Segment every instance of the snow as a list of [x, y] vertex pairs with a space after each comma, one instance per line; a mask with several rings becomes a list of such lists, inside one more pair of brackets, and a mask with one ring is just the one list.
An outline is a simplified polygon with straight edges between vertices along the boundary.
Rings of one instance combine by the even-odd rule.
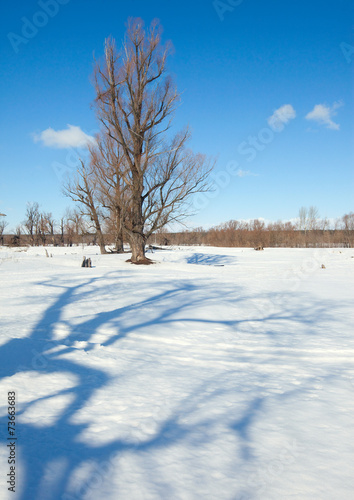
[[[53, 257], [46, 257], [44, 248], [14, 249], [0, 247], [0, 320], [0, 499], [33, 500], [82, 499], [128, 500], [197, 500], [294, 500], [350, 500], [354, 494], [354, 444], [353, 288], [354, 249], [266, 249], [261, 251], [204, 247], [179, 247], [148, 254], [156, 263], [152, 266], [134, 266], [125, 262], [127, 255], [99, 255], [98, 247], [46, 248]], [[16, 391], [16, 493], [8, 492], [7, 392]], [[94, 268], [80, 268], [83, 255], [92, 259]]]

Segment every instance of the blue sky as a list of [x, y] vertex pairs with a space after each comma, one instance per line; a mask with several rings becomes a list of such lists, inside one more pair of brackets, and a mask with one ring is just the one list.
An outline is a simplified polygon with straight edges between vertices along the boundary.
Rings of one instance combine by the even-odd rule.
[[153, 18], [159, 18], [164, 29], [164, 38], [173, 41], [174, 51], [167, 64], [182, 94], [182, 102], [175, 116], [175, 127], [181, 128], [188, 124], [193, 132], [190, 146], [195, 150], [217, 157], [213, 194], [195, 199], [196, 215], [188, 220], [189, 226], [211, 226], [230, 219], [245, 219], [288, 220], [296, 217], [301, 206], [316, 205], [322, 217], [335, 218], [353, 210], [353, 159], [352, 138], [354, 42], [352, 37], [353, 9], [349, 0], [304, 1], [220, 0], [199, 0], [174, 2], [137, 0], [122, 2], [115, 0], [20, 0], [16, 2], [5, 1], [0, 22], [0, 44], [1, 71], [0, 89], [1, 109], [0, 165], [1, 173], [0, 211], [7, 214], [10, 230], [23, 221], [27, 202], [37, 201], [42, 209], [60, 218], [71, 202], [61, 194], [62, 174], [73, 169], [83, 151], [79, 140], [97, 132], [97, 123], [91, 105], [95, 93], [90, 82], [93, 66], [93, 54], [101, 57], [105, 38], [112, 35], [120, 46], [128, 17], [142, 17], [148, 25]]

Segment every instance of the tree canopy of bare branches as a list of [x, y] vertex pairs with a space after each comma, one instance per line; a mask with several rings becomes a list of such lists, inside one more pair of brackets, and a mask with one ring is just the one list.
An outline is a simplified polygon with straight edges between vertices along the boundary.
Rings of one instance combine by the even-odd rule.
[[95, 109], [102, 128], [96, 146], [90, 149], [91, 165], [98, 183], [97, 188], [101, 203], [117, 221], [118, 227], [122, 229], [131, 246], [133, 263], [145, 261], [145, 243], [149, 236], [170, 222], [180, 220], [187, 215], [191, 195], [208, 189], [208, 176], [212, 168], [212, 161], [204, 155], [194, 153], [186, 147], [191, 134], [187, 129], [175, 135], [170, 134], [171, 121], [180, 97], [171, 78], [165, 74], [170, 45], [163, 45], [161, 41], [161, 28], [157, 20], [145, 31], [142, 19], [129, 20], [125, 40], [119, 52], [112, 38], [106, 40], [103, 60], [96, 64], [94, 79], [96, 94]]

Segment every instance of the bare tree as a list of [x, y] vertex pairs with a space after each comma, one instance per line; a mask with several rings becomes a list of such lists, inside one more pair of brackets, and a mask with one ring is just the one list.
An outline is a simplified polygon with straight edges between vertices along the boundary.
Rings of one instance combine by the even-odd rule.
[[96, 111], [102, 127], [102, 132], [115, 141], [122, 156], [120, 167], [120, 177], [124, 183], [124, 192], [129, 192], [129, 217], [124, 222], [124, 230], [132, 250], [132, 262], [136, 263], [145, 261], [145, 244], [148, 237], [169, 222], [181, 220], [188, 212], [188, 201], [193, 193], [208, 190], [207, 178], [213, 165], [204, 155], [196, 155], [186, 147], [190, 134], [187, 130], [171, 138], [166, 134], [171, 124], [171, 118], [179, 100], [179, 95], [171, 79], [165, 76], [167, 57], [170, 51], [170, 45], [163, 46], [161, 42], [161, 28], [156, 20], [146, 33], [141, 19], [129, 21], [125, 40], [121, 52], [117, 52], [113, 39], [106, 39], [104, 60], [101, 64], [97, 64], [94, 77], [96, 93]]
[[[95, 176], [91, 168], [86, 168], [82, 160], [80, 160], [80, 167], [78, 168], [76, 178], [68, 180], [64, 186], [64, 194], [80, 205], [80, 215], [83, 216], [87, 216], [92, 222], [96, 231], [101, 253], [106, 253], [104, 237], [102, 227], [102, 223], [99, 205], [97, 198], [97, 193]], [[81, 227], [78, 226], [79, 217], [79, 212], [75, 212], [75, 218], [71, 216], [67, 217], [76, 223], [76, 234], [79, 234], [79, 229], [82, 229], [82, 217], [80, 220]]]
[[317, 224], [319, 216], [319, 214], [318, 209], [314, 206], [310, 206], [309, 208], [303, 207], [300, 208], [299, 213], [299, 229], [305, 231], [305, 235], [308, 230], [314, 230], [317, 228]]
[[342, 222], [343, 226], [344, 236], [345, 245], [348, 247], [353, 247], [354, 245], [354, 212], [349, 212], [351, 213], [345, 214], [342, 218]]
[[48, 234], [50, 237], [51, 242], [54, 246], [55, 242], [55, 221], [51, 212], [44, 212], [42, 215], [43, 217], [46, 222], [46, 227]]
[[60, 237], [60, 244], [64, 246], [65, 242], [65, 233], [66, 219], [66, 215], [62, 216], [59, 223]]
[[[0, 222], [0, 237], [1, 245], [5, 244], [4, 243], [4, 236], [3, 236], [5, 228], [9, 225], [8, 224], [6, 221], [2, 220]], [[4, 215], [2, 214], [0, 214], [0, 215]]]
[[72, 247], [73, 244], [75, 239], [76, 239], [75, 227], [74, 223], [70, 220], [66, 218], [65, 219], [65, 226], [64, 230], [66, 237], [67, 245], [71, 247]]
[[66, 236], [67, 244], [71, 247], [74, 243], [78, 244], [80, 240], [80, 235], [81, 237], [85, 230], [85, 225], [83, 219], [83, 217], [79, 210], [67, 208], [64, 217], [62, 217], [61, 222], [64, 226], [64, 235]]
[[7, 222], [3, 220], [1, 220], [0, 223], [0, 235], [3, 235], [5, 229], [8, 225], [8, 222]]
[[309, 230], [316, 230], [318, 225], [319, 213], [318, 209], [314, 206], [310, 206], [308, 210], [308, 226]]
[[50, 233], [50, 228], [48, 218], [49, 214], [48, 214], [44, 212], [40, 212], [38, 222], [36, 228], [36, 235], [38, 243], [39, 241], [44, 245], [45, 245], [47, 241], [47, 237]]
[[310, 206], [309, 208], [301, 207], [299, 211], [298, 225], [299, 229], [304, 232], [304, 238], [306, 246], [309, 246], [309, 244], [316, 245], [316, 231], [319, 227], [319, 214], [318, 209], [314, 206]]
[[298, 223], [299, 229], [304, 231], [306, 235], [306, 231], [308, 230], [308, 209], [305, 207], [301, 207], [299, 210]]
[[101, 206], [106, 214], [106, 228], [110, 234], [112, 234], [115, 246], [115, 251], [119, 253], [124, 251], [124, 228], [127, 222], [129, 211], [130, 197], [130, 193], [128, 188], [124, 181], [124, 156], [118, 141], [113, 140], [108, 134], [101, 134], [96, 137], [96, 145], [90, 147], [90, 164], [92, 172], [95, 178], [96, 192], [96, 196]]
[[23, 228], [21, 225], [18, 225], [13, 232], [13, 235], [11, 239], [10, 240], [10, 245], [15, 246], [20, 246], [21, 244], [21, 239]]
[[33, 246], [36, 241], [36, 237], [38, 233], [38, 227], [40, 219], [39, 205], [37, 202], [29, 203], [28, 201], [26, 211], [26, 218], [23, 224], [24, 227], [30, 237], [30, 241]]
[[68, 218], [68, 222], [73, 224], [74, 232], [76, 243], [79, 243], [82, 236], [86, 233], [87, 233], [87, 226], [83, 212], [77, 208], [74, 209], [69, 211]]

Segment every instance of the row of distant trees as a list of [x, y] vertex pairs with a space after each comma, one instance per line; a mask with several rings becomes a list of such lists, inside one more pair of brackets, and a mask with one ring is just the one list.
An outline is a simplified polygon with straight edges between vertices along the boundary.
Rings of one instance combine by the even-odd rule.
[[96, 244], [97, 240], [97, 235], [94, 227], [89, 219], [84, 217], [77, 209], [67, 209], [65, 213], [59, 220], [55, 220], [51, 212], [41, 211], [38, 202], [27, 203], [26, 213], [24, 221], [16, 227], [12, 234], [4, 234], [8, 223], [4, 220], [0, 220], [0, 243], [13, 246], [28, 245], [51, 245], [58, 246], [71, 245], [85, 242], [88, 243]]
[[169, 233], [165, 232], [155, 235], [154, 243], [158, 245], [164, 244], [175, 245], [207, 245], [225, 247], [345, 247], [354, 247], [354, 213], [351, 212], [331, 223], [326, 219], [320, 219], [317, 214], [317, 210], [302, 208], [298, 218], [295, 222], [272, 222], [267, 224], [262, 220], [256, 219], [248, 222], [232, 220], [207, 230], [199, 228], [178, 233]]
[[[200, 228], [178, 232], [172, 232], [162, 229], [150, 235], [148, 243], [152, 245], [205, 245], [229, 247], [328, 247], [332, 246], [345, 247], [354, 247], [354, 213], [350, 212], [334, 222], [319, 217], [318, 210], [314, 207], [304, 208], [300, 209], [298, 218], [293, 222], [285, 222], [279, 221], [266, 224], [263, 220], [242, 221], [232, 220], [207, 230]], [[28, 203], [25, 218], [22, 224], [18, 226], [12, 234], [4, 234], [7, 225], [4, 220], [0, 221], [0, 233], [1, 243], [16, 246], [28, 244], [33, 245], [51, 245], [96, 244], [103, 243], [106, 252], [108, 245], [112, 251], [117, 251], [116, 228], [109, 219], [102, 226], [100, 235], [97, 234], [95, 223], [90, 216], [85, 215], [78, 210], [67, 209], [65, 213], [59, 220], [55, 220], [50, 212], [41, 211], [38, 203]], [[128, 241], [121, 240], [119, 250], [123, 251], [123, 244]]]

